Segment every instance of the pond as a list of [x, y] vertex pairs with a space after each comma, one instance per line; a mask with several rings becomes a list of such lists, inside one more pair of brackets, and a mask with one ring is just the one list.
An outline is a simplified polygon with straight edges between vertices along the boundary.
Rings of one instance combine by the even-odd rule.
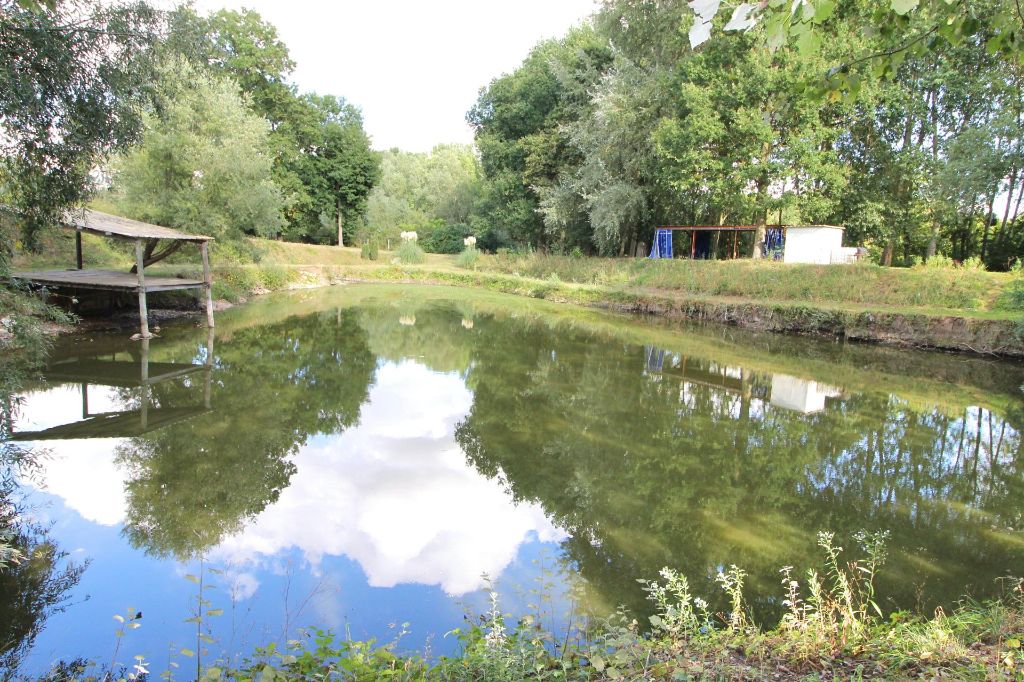
[[562, 629], [572, 613], [604, 614], [622, 605], [641, 618], [650, 612], [637, 578], [655, 578], [665, 565], [687, 574], [695, 591], [720, 609], [725, 602], [714, 576], [734, 563], [748, 572], [745, 595], [756, 620], [771, 623], [782, 607], [781, 567], [822, 568], [817, 533], [830, 530], [854, 558], [857, 531], [888, 531], [888, 560], [878, 580], [883, 610], [949, 608], [965, 594], [980, 598], [998, 593], [1000, 577], [1020, 573], [1024, 551], [1023, 370], [1012, 363], [661, 322], [467, 290], [389, 285], [354, 285], [274, 295], [219, 314], [215, 336], [189, 323], [169, 326], [147, 345], [102, 333], [61, 339], [42, 378], [19, 396], [14, 442], [37, 453], [37, 467], [18, 471], [19, 489], [5, 491], [7, 504], [17, 500], [19, 539], [32, 559], [0, 576], [0, 665], [37, 675], [57, 660], [90, 659], [104, 665], [142, 655], [159, 671], [196, 653], [231, 659], [314, 626], [435, 656], [457, 650], [452, 631], [487, 610], [491, 587], [512, 616], [532, 613], [550, 627]]

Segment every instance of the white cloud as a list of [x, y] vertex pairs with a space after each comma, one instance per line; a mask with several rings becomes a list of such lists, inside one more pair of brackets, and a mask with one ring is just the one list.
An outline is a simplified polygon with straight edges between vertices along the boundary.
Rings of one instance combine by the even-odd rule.
[[236, 565], [257, 563], [295, 546], [314, 567], [324, 555], [346, 555], [359, 562], [372, 586], [389, 587], [401, 583], [437, 584], [450, 594], [459, 595], [482, 587], [483, 572], [495, 579], [514, 560], [520, 544], [532, 536], [548, 542], [566, 537], [551, 524], [537, 505], [514, 505], [498, 483], [485, 478], [469, 466], [453, 438], [453, 425], [470, 409], [472, 396], [456, 374], [438, 375], [415, 363], [382, 366], [359, 427], [333, 439], [318, 439], [297, 455], [298, 471], [278, 501], [238, 535], [225, 541], [213, 554]]
[[[125, 489], [125, 475], [114, 463], [114, 451], [118, 439], [81, 439], [69, 440], [40, 441], [38, 445], [49, 452], [42, 460], [41, 480], [46, 491], [63, 499], [66, 505], [86, 519], [101, 525], [114, 526], [122, 523], [126, 514]], [[82, 419], [82, 399], [80, 387], [72, 385], [63, 385], [26, 395], [15, 432], [41, 430]], [[88, 391], [89, 414], [123, 410], [114, 388], [90, 387]]]

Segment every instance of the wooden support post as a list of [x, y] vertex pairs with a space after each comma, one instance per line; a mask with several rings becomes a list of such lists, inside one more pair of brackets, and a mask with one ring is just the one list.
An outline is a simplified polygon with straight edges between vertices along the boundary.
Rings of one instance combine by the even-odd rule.
[[89, 418], [88, 395], [87, 390], [88, 384], [82, 382], [80, 385], [81, 390], [82, 402], [82, 420]]
[[151, 336], [148, 325], [148, 314], [146, 296], [146, 289], [144, 271], [144, 249], [142, 239], [135, 240], [135, 246], [137, 266], [138, 290], [138, 298], [140, 314], [140, 333], [142, 339], [147, 339]]
[[696, 237], [696, 231], [691, 230], [690, 234], [691, 238], [691, 260], [695, 259]]
[[148, 369], [149, 353], [149, 338], [143, 338], [141, 344], [142, 353], [140, 364], [140, 375], [141, 393], [140, 400], [141, 426], [144, 431], [148, 426], [148, 411], [150, 399], [149, 368]]
[[200, 249], [203, 265], [205, 298], [207, 319], [208, 327], [212, 329], [214, 326], [213, 302], [212, 297], [212, 279], [209, 255], [207, 242], [200, 242]]
[[78, 271], [83, 269], [82, 234], [80, 230], [76, 230], [75, 234], [76, 248], [76, 262]]
[[738, 230], [734, 230], [733, 233], [734, 237], [733, 241], [732, 258], [735, 259], [737, 258], [738, 234]]

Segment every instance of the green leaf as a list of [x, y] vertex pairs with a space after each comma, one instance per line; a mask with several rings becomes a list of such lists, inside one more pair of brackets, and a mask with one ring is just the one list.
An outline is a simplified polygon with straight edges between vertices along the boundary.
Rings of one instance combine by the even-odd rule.
[[186, 648], [182, 648], [180, 651], [181, 654], [188, 657], [192, 657], [196, 654], [193, 650]]
[[918, 7], [920, 0], [891, 0], [891, 7], [892, 11], [901, 16], [904, 16]]
[[192, 574], [187, 574], [183, 577], [191, 582], [198, 584], [201, 580], [196, 576]]
[[1021, 644], [1020, 640], [1016, 638], [1007, 639], [1005, 643], [1007, 647], [1012, 649], [1016, 649], [1020, 648]]
[[821, 38], [818, 32], [813, 30], [804, 32], [797, 40], [797, 48], [801, 55], [808, 56], [817, 54], [820, 49], [821, 43]]
[[604, 671], [606, 664], [602, 656], [598, 655], [594, 655], [590, 660], [591, 664], [598, 673], [600, 673]]
[[223, 608], [217, 608], [215, 609], [211, 609], [206, 612], [206, 616], [219, 616], [223, 615]]
[[767, 21], [766, 32], [766, 43], [769, 51], [774, 53], [785, 43], [786, 37], [786, 28], [780, 15], [775, 15]]
[[813, 19], [814, 23], [819, 24], [824, 22], [830, 18], [834, 12], [835, 8], [835, 2], [832, 0], [820, 0], [815, 6], [815, 11]]

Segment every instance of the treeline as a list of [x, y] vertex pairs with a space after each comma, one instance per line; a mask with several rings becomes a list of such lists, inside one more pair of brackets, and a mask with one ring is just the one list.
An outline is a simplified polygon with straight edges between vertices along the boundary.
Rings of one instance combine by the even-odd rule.
[[[95, 197], [97, 166], [104, 168], [98, 205], [132, 217], [223, 237], [252, 235], [318, 243], [392, 243], [402, 231], [416, 230], [428, 250], [455, 252], [470, 233], [485, 251], [502, 248], [629, 256], [647, 250], [655, 225], [817, 223], [845, 225], [847, 244], [867, 246], [880, 264], [901, 265], [945, 258], [1006, 270], [1024, 251], [1024, 221], [1019, 218], [1024, 191], [1024, 100], [1018, 35], [1024, 35], [1024, 21], [1009, 0], [850, 0], [802, 0], [783, 12], [784, 3], [742, 4], [720, 14], [717, 0], [697, 3], [698, 17], [684, 0], [605, 0], [592, 18], [560, 39], [541, 42], [515, 71], [491, 81], [467, 114], [477, 148], [444, 144], [425, 154], [372, 151], [358, 108], [339, 97], [300, 92], [289, 80], [294, 64], [275, 29], [251, 11], [199, 14], [188, 6], [161, 13], [142, 1], [0, 0], [0, 92], [0, 203], [19, 212], [27, 245], [66, 208]], [[13, 241], [7, 232], [0, 255], [2, 273]], [[725, 256], [732, 244], [712, 242], [712, 252]], [[760, 233], [740, 247], [753, 253]]]
[[1005, 269], [1024, 252], [1024, 226], [1018, 218], [1024, 183], [1021, 65], [992, 46], [1006, 3], [972, 3], [967, 20], [932, 30], [923, 4], [913, 21], [891, 14], [897, 28], [872, 26], [879, 2], [804, 2], [805, 27], [792, 22], [803, 33], [773, 51], [770, 19], [746, 31], [722, 31], [729, 16], [715, 17], [711, 38], [694, 49], [690, 40], [695, 18], [683, 0], [605, 0], [591, 22], [536, 47], [516, 71], [491, 81], [469, 113], [485, 176], [471, 222], [483, 247], [527, 246], [543, 250], [623, 255], [649, 247], [655, 225], [812, 223], [845, 225], [847, 244], [866, 245], [879, 263], [905, 265], [937, 254], [957, 260], [980, 259], [989, 269]]

